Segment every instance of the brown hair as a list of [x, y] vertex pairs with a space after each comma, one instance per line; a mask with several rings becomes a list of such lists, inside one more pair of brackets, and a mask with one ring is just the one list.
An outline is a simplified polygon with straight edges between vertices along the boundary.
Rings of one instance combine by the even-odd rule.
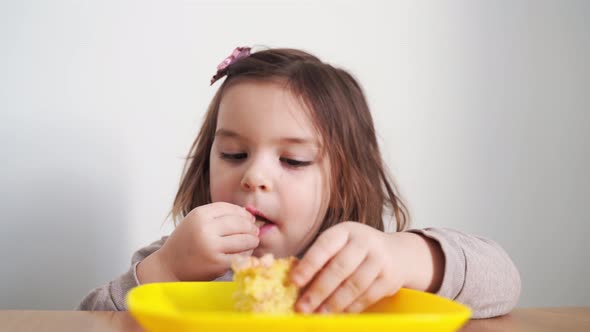
[[209, 159], [215, 133], [220, 102], [226, 88], [239, 78], [262, 80], [281, 80], [286, 82], [286, 87], [303, 100], [311, 118], [323, 141], [322, 151], [328, 155], [330, 167], [330, 202], [320, 232], [342, 221], [356, 221], [384, 231], [383, 210], [387, 207], [395, 216], [398, 231], [405, 230], [409, 225], [409, 217], [407, 209], [401, 200], [381, 158], [372, 118], [361, 87], [348, 72], [320, 61], [317, 57], [302, 51], [293, 49], [270, 49], [254, 53], [232, 64], [226, 70], [227, 77], [211, 101], [200, 131], [190, 150], [184, 169], [179, 190], [176, 196], [171, 213], [175, 222], [183, 218], [194, 208], [211, 202], [209, 180]]

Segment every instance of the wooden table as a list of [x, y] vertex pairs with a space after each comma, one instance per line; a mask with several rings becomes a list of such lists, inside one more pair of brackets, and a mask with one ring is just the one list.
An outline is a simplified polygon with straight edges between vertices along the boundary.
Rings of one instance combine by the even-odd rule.
[[[139, 332], [143, 331], [130, 315], [126, 312], [88, 312], [66, 311], [12, 311], [0, 311], [0, 331], [55, 331], [124, 332]], [[498, 331], [590, 331], [590, 307], [583, 307], [579, 308], [519, 308], [505, 316], [489, 319], [469, 321], [460, 332], [481, 331], [479, 332]]]

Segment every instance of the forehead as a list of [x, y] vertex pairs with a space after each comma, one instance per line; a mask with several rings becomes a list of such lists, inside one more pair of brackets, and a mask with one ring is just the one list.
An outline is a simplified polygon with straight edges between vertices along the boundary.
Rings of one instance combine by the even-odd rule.
[[246, 131], [242, 134], [266, 134], [284, 136], [305, 136], [311, 138], [319, 139], [317, 132], [310, 117], [311, 113], [300, 98], [292, 93], [282, 81], [265, 81], [245, 80], [233, 84], [225, 90], [220, 103], [217, 124], [217, 128], [221, 127], [236, 131]]

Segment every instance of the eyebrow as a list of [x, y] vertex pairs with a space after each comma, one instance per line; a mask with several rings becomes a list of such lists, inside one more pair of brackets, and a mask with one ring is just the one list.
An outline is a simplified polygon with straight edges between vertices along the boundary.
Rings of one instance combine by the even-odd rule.
[[[304, 145], [315, 145], [317, 144], [316, 140], [311, 138], [293, 137], [281, 137], [277, 139], [277, 141], [283, 143], [299, 144]], [[215, 132], [215, 137], [223, 137], [240, 139], [245, 140], [249, 140], [245, 137], [244, 137], [238, 133], [224, 128], [220, 128]]]

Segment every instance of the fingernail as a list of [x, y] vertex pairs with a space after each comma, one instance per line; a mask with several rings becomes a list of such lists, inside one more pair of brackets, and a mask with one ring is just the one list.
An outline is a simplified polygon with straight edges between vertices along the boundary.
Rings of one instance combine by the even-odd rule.
[[298, 310], [302, 313], [308, 313], [309, 311], [309, 305], [305, 303], [299, 303], [297, 307], [298, 307]]
[[298, 274], [294, 274], [293, 276], [292, 274], [291, 280], [296, 286], [301, 287], [302, 285], [301, 286], [302, 281], [302, 277]]
[[304, 313], [308, 313], [311, 312], [311, 297], [310, 299], [309, 295], [304, 295], [303, 297], [299, 299], [298, 303], [298, 307], [300, 311]]
[[361, 311], [362, 310], [362, 306], [360, 304], [356, 303], [350, 306], [347, 311], [350, 312], [357, 313]]

